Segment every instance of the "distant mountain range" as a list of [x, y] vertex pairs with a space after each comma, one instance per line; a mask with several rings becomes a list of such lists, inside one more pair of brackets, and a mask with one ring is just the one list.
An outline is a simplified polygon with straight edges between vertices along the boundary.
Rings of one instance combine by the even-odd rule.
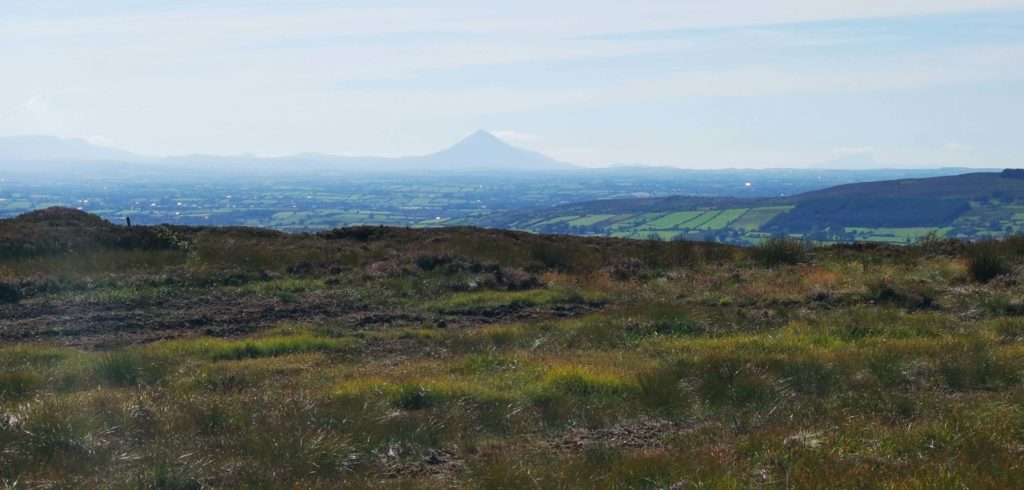
[[[0, 137], [0, 169], [5, 165], [32, 162], [45, 168], [27, 168], [23, 165], [17, 171], [55, 171], [76, 173], [87, 171], [81, 162], [89, 162], [88, 171], [94, 173], [125, 172], [160, 173], [168, 170], [210, 173], [286, 175], [347, 171], [377, 173], [397, 172], [408, 173], [433, 172], [460, 173], [487, 172], [561, 172], [581, 170], [597, 170], [606, 175], [661, 174], [677, 176], [688, 169], [667, 166], [634, 164], [621, 164], [601, 169], [590, 169], [554, 159], [537, 152], [515, 147], [484, 130], [479, 130], [446, 149], [426, 155], [400, 157], [342, 156], [314, 153], [302, 153], [281, 157], [261, 157], [250, 154], [230, 155], [195, 154], [163, 157], [144, 155], [118, 149], [99, 146], [78, 138], [65, 139], [52, 136], [36, 135]], [[798, 171], [871, 171], [894, 168], [877, 161], [871, 154], [848, 154]], [[925, 167], [903, 167], [897, 168], [911, 170], [929, 170]], [[952, 168], [942, 174], [954, 173]]]
[[35, 161], [69, 160], [76, 161], [94, 161], [140, 163], [155, 162], [159, 158], [140, 155], [122, 150], [98, 146], [80, 138], [65, 139], [42, 135], [24, 135], [22, 136], [0, 137], [0, 161], [16, 161], [20, 162]]
[[868, 153], [857, 153], [855, 154], [844, 155], [812, 166], [812, 168], [822, 169], [863, 170], [885, 168], [886, 166], [882, 164], [872, 155]]
[[392, 158], [380, 157], [348, 157], [310, 153], [304, 153], [285, 157], [263, 158], [248, 154], [229, 156], [205, 155], [201, 154], [165, 157], [144, 156], [121, 150], [98, 146], [81, 139], [63, 139], [50, 136], [19, 136], [0, 138], [0, 164], [12, 162], [43, 162], [67, 164], [77, 162], [144, 164], [151, 165], [170, 164], [177, 169], [229, 172], [288, 173], [342, 170], [382, 172], [444, 172], [563, 171], [580, 168], [572, 164], [555, 160], [539, 153], [511, 146], [487, 131], [479, 130], [449, 148], [427, 155]]

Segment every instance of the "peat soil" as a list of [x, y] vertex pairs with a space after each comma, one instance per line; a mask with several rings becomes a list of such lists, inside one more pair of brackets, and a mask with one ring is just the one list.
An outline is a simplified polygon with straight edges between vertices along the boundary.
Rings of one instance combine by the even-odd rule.
[[312, 294], [295, 301], [283, 301], [277, 298], [256, 296], [242, 297], [225, 295], [170, 297], [150, 300], [72, 303], [39, 298], [0, 306], [0, 341], [43, 341], [54, 344], [86, 348], [102, 348], [196, 335], [220, 337], [241, 337], [263, 329], [289, 323], [307, 323], [328, 324], [334, 329], [358, 331], [366, 329], [399, 328], [463, 328], [496, 323], [574, 317], [595, 309], [595, 305], [577, 304], [559, 304], [540, 306], [512, 304], [460, 313], [456, 315], [353, 303], [332, 298], [330, 294]]

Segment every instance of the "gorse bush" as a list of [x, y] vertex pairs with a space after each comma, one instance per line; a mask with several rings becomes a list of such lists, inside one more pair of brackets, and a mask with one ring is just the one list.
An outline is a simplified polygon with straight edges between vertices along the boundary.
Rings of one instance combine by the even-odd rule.
[[760, 264], [769, 267], [773, 267], [781, 265], [792, 265], [804, 262], [810, 257], [811, 246], [805, 241], [800, 239], [782, 236], [772, 236], [755, 245], [750, 248], [750, 254], [753, 259]]

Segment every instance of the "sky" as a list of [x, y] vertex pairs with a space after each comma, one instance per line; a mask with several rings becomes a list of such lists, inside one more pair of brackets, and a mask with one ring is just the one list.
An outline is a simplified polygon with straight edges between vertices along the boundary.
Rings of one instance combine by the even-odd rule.
[[1024, 0], [583, 0], [495, 2], [486, 0], [355, 1], [121, 0], [0, 0], [0, 135], [39, 134], [84, 138], [94, 143], [154, 155], [250, 153], [273, 157], [307, 151], [343, 155], [398, 156], [436, 152], [479, 128], [489, 130], [509, 143], [582, 165], [648, 164], [698, 168], [803, 167], [851, 155], [869, 155], [887, 166], [1024, 166]]

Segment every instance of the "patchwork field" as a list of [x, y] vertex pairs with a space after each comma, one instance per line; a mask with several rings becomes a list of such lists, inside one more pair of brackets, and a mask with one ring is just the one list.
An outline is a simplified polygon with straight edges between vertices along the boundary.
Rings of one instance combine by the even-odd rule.
[[736, 208], [688, 211], [641, 213], [574, 215], [559, 216], [548, 218], [508, 222], [507, 227], [545, 233], [564, 233], [629, 238], [670, 240], [688, 238], [704, 238], [709, 231], [723, 235], [734, 234], [729, 241], [752, 243], [759, 238], [758, 231], [775, 216], [789, 210], [793, 206], [766, 206], [757, 208]]
[[369, 227], [293, 236], [264, 230], [112, 226], [80, 212], [50, 211], [0, 223], [0, 482], [7, 487], [138, 487], [171, 488], [305, 487], [502, 488], [870, 487], [1013, 488], [1024, 476], [1024, 294], [1019, 283], [1024, 244], [1019, 238], [979, 244], [932, 240], [908, 247], [856, 245], [809, 249], [801, 242], [775, 239], [751, 249], [704, 243], [558, 237], [471, 228], [415, 230]]

